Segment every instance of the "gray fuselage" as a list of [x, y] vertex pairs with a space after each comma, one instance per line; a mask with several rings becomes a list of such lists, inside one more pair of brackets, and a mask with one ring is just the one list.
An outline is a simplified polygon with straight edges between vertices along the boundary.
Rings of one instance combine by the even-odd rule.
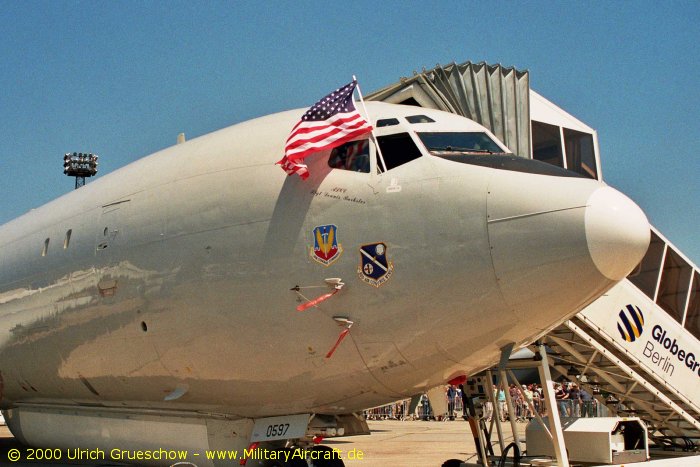
[[[468, 119], [436, 111], [369, 102], [372, 119], [397, 117], [401, 125], [377, 129], [377, 135], [409, 132], [423, 156], [379, 174], [373, 145], [370, 173], [329, 168], [327, 151], [309, 158], [310, 179], [289, 177], [273, 163], [282, 156], [284, 139], [302, 111], [285, 112], [239, 124], [153, 154], [32, 211], [0, 228], [0, 402], [5, 409], [31, 404], [209, 412], [249, 418], [298, 413], [348, 413], [404, 397], [494, 364], [503, 345], [526, 345], [601, 295], [622, 277], [620, 270], [601, 270], [602, 256], [623, 244], [624, 270], [631, 270], [646, 250], [643, 214], [630, 214], [641, 227], [617, 241], [615, 213], [601, 214], [613, 200], [626, 209], [629, 200], [596, 180], [467, 164], [432, 156], [415, 136], [415, 131], [487, 131]], [[393, 271], [379, 287], [363, 281], [360, 246], [382, 242]], [[335, 237], [342, 251], [329, 266], [313, 259], [315, 227], [336, 225]], [[340, 278], [345, 286], [332, 297], [300, 313], [296, 306], [331, 291], [328, 278]], [[355, 324], [330, 358], [325, 357], [343, 329], [333, 317], [347, 318]], [[436, 122], [410, 125], [403, 117], [418, 113], [431, 116]], [[592, 207], [591, 199], [605, 198]]]

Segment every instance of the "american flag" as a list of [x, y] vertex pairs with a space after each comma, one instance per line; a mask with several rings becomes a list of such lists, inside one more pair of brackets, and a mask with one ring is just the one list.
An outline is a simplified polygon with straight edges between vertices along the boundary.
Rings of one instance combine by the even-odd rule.
[[333, 148], [367, 133], [372, 131], [372, 127], [359, 113], [354, 106], [353, 93], [358, 81], [354, 80], [348, 84], [332, 92], [313, 105], [302, 117], [292, 130], [286, 142], [285, 149], [285, 155], [277, 164], [290, 175], [297, 173], [304, 181], [309, 175], [307, 166], [301, 162], [306, 157], [315, 152]]

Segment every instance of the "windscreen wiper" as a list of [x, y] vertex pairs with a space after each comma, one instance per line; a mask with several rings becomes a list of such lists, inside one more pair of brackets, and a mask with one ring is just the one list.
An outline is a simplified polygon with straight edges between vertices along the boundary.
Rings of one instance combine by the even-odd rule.
[[441, 151], [466, 152], [479, 153], [490, 154], [494, 154], [494, 152], [486, 149], [479, 149], [463, 147], [453, 146], [447, 146], [443, 147], [432, 147], [428, 149], [431, 151]]

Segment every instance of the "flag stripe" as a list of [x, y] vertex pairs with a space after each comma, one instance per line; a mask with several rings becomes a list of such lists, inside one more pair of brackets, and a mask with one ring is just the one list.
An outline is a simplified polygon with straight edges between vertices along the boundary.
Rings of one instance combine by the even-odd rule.
[[352, 138], [366, 133], [366, 129], [361, 127], [357, 128], [352, 128], [334, 129], [322, 134], [300, 141], [286, 152], [287, 159], [294, 160], [303, 157], [300, 153], [305, 153], [310, 149], [318, 151], [342, 144]]
[[293, 162], [298, 159], [302, 159], [307, 157], [311, 154], [328, 149], [330, 149], [342, 144], [346, 143], [358, 137], [363, 132], [359, 132], [361, 133], [348, 135], [346, 139], [339, 140], [335, 142], [326, 144], [325, 146], [315, 146], [308, 149], [305, 152], [297, 154], [298, 157], [289, 162]]
[[277, 162], [288, 175], [292, 175], [296, 173], [304, 180], [309, 176], [308, 170], [306, 165], [288, 161], [285, 156], [283, 159]]
[[322, 146], [317, 145], [319, 144], [312, 145], [308, 145], [303, 152], [297, 152], [288, 158], [289, 160], [294, 161], [304, 158], [313, 153], [333, 148], [350, 141], [367, 132], [363, 130], [359, 130], [349, 134], [339, 139], [328, 142]]
[[347, 125], [339, 127], [334, 126], [315, 131], [306, 135], [302, 138], [294, 138], [296, 139], [287, 145], [287, 150], [286, 154], [289, 156], [297, 147], [307, 143], [315, 143], [327, 138], [329, 139], [342, 132], [346, 133], [360, 129], [364, 129], [363, 124], [360, 122], [352, 125]]
[[303, 159], [313, 153], [333, 148], [355, 139], [373, 130], [372, 126], [359, 114], [354, 105], [352, 98], [357, 82], [353, 81], [329, 94], [319, 101], [306, 111], [299, 121], [295, 124], [288, 137], [285, 146], [285, 155], [278, 163], [287, 174], [291, 175], [295, 173], [306, 179], [309, 175], [307, 166], [301, 163]]
[[287, 144], [299, 135], [321, 130], [330, 126], [333, 127], [341, 127], [345, 125], [354, 125], [358, 124], [368, 125], [364, 119], [357, 111], [349, 113], [338, 114], [322, 122], [301, 122], [295, 126], [287, 140]]
[[326, 120], [322, 121], [301, 121], [297, 123], [291, 132], [288, 140], [295, 134], [297, 133], [299, 128], [322, 128], [329, 125], [338, 124], [335, 122], [345, 122], [357, 119], [364, 120], [357, 111], [340, 113], [330, 117]]
[[297, 134], [293, 136], [286, 146], [286, 154], [289, 156], [292, 151], [297, 147], [308, 142], [316, 142], [320, 141], [324, 138], [330, 138], [342, 131], [348, 132], [360, 129], [364, 129], [366, 133], [366, 124], [362, 121], [355, 121], [337, 125], [325, 126], [327, 127], [309, 129], [309, 131], [302, 134]]

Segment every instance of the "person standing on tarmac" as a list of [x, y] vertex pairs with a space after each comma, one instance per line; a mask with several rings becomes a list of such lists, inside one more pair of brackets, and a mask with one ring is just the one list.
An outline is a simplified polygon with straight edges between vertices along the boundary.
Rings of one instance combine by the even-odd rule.
[[555, 398], [556, 400], [560, 418], [568, 416], [567, 411], [566, 404], [567, 395], [565, 390], [561, 384], [557, 383], [555, 387]]
[[448, 416], [449, 420], [454, 420], [454, 413], [455, 403], [456, 391], [453, 385], [449, 385], [447, 389], [448, 409]]
[[582, 388], [580, 389], [581, 398], [582, 411], [581, 416], [583, 417], [595, 417], [595, 400], [589, 392]]
[[580, 417], [581, 394], [577, 383], [572, 383], [569, 390], [568, 394], [568, 398], [570, 401], [570, 416], [575, 417]]
[[500, 417], [502, 423], [506, 421], [507, 410], [506, 405], [506, 398], [504, 390], [501, 388], [498, 392], [498, 401], [500, 413]]

